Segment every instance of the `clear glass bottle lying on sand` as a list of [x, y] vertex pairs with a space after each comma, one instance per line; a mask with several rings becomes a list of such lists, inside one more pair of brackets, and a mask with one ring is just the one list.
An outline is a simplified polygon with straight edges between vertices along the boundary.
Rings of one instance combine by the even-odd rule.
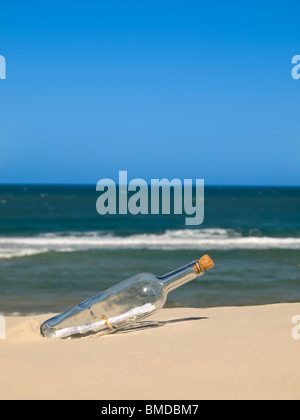
[[41, 325], [41, 333], [44, 337], [53, 338], [64, 338], [87, 335], [94, 333], [101, 335], [115, 332], [128, 327], [160, 310], [164, 305], [166, 301], [168, 293], [178, 287], [204, 274], [204, 272], [215, 266], [212, 260], [207, 254], [200, 259], [161, 277], [148, 273], [139, 274], [77, 305], [63, 313], [48, 320]]

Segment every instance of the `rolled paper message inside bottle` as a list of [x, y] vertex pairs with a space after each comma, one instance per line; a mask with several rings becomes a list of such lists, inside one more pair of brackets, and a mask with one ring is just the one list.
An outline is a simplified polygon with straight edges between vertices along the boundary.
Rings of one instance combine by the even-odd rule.
[[122, 282], [91, 298], [44, 322], [41, 326], [41, 333], [44, 337], [53, 338], [66, 338], [96, 333], [100, 335], [109, 334], [128, 327], [160, 310], [165, 304], [169, 292], [202, 275], [208, 270], [214, 267], [214, 263], [210, 256], [204, 255], [203, 257], [184, 266], [170, 273], [160, 277], [150, 273], [142, 273]]

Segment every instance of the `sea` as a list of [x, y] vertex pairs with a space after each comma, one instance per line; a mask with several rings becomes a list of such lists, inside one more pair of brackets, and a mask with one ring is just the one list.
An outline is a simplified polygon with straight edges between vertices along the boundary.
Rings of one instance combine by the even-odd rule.
[[300, 302], [300, 187], [236, 187], [206, 186], [204, 203], [205, 215], [203, 224], [199, 226], [185, 226], [185, 215], [99, 215], [96, 209], [96, 203], [99, 196], [95, 186], [1, 185], [0, 190], [0, 315], [23, 315], [62, 312], [74, 305], [140, 272], [150, 272], [160, 276], [184, 265], [208, 253], [214, 259], [215, 267], [203, 276], [171, 292], [168, 296], [166, 307], [194, 307], [198, 308], [228, 306], [261, 305], [283, 302]]

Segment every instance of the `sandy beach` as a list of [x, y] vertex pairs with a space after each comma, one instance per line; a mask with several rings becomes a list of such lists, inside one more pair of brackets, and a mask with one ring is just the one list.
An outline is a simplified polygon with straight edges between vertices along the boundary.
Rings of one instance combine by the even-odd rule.
[[300, 341], [292, 338], [292, 318], [300, 313], [300, 303], [245, 307], [227, 307], [203, 309], [182, 308], [164, 309], [153, 316], [152, 320], [160, 321], [160, 327], [153, 326], [151, 319], [139, 328], [107, 336], [68, 340], [51, 340], [40, 337], [38, 325], [52, 314], [25, 317], [6, 317], [6, 340], [0, 340], [0, 399], [95, 399], [99, 400], [138, 399], [154, 400], [159, 399], [181, 400], [204, 399], [300, 399]]

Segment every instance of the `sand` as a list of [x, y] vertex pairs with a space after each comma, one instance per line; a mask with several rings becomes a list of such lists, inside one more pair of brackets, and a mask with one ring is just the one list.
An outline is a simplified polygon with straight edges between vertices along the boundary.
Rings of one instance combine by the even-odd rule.
[[300, 399], [300, 341], [292, 337], [292, 318], [300, 314], [300, 303], [247, 307], [231, 307], [200, 309], [184, 308], [164, 309], [151, 318], [162, 322], [161, 326], [155, 327], [150, 323], [139, 329], [107, 336], [68, 340], [52, 340], [41, 337], [39, 333], [39, 324], [49, 318], [51, 314], [26, 317], [6, 317], [6, 339], [0, 339], [0, 399], [41, 399], [162, 400], [245, 399]]

